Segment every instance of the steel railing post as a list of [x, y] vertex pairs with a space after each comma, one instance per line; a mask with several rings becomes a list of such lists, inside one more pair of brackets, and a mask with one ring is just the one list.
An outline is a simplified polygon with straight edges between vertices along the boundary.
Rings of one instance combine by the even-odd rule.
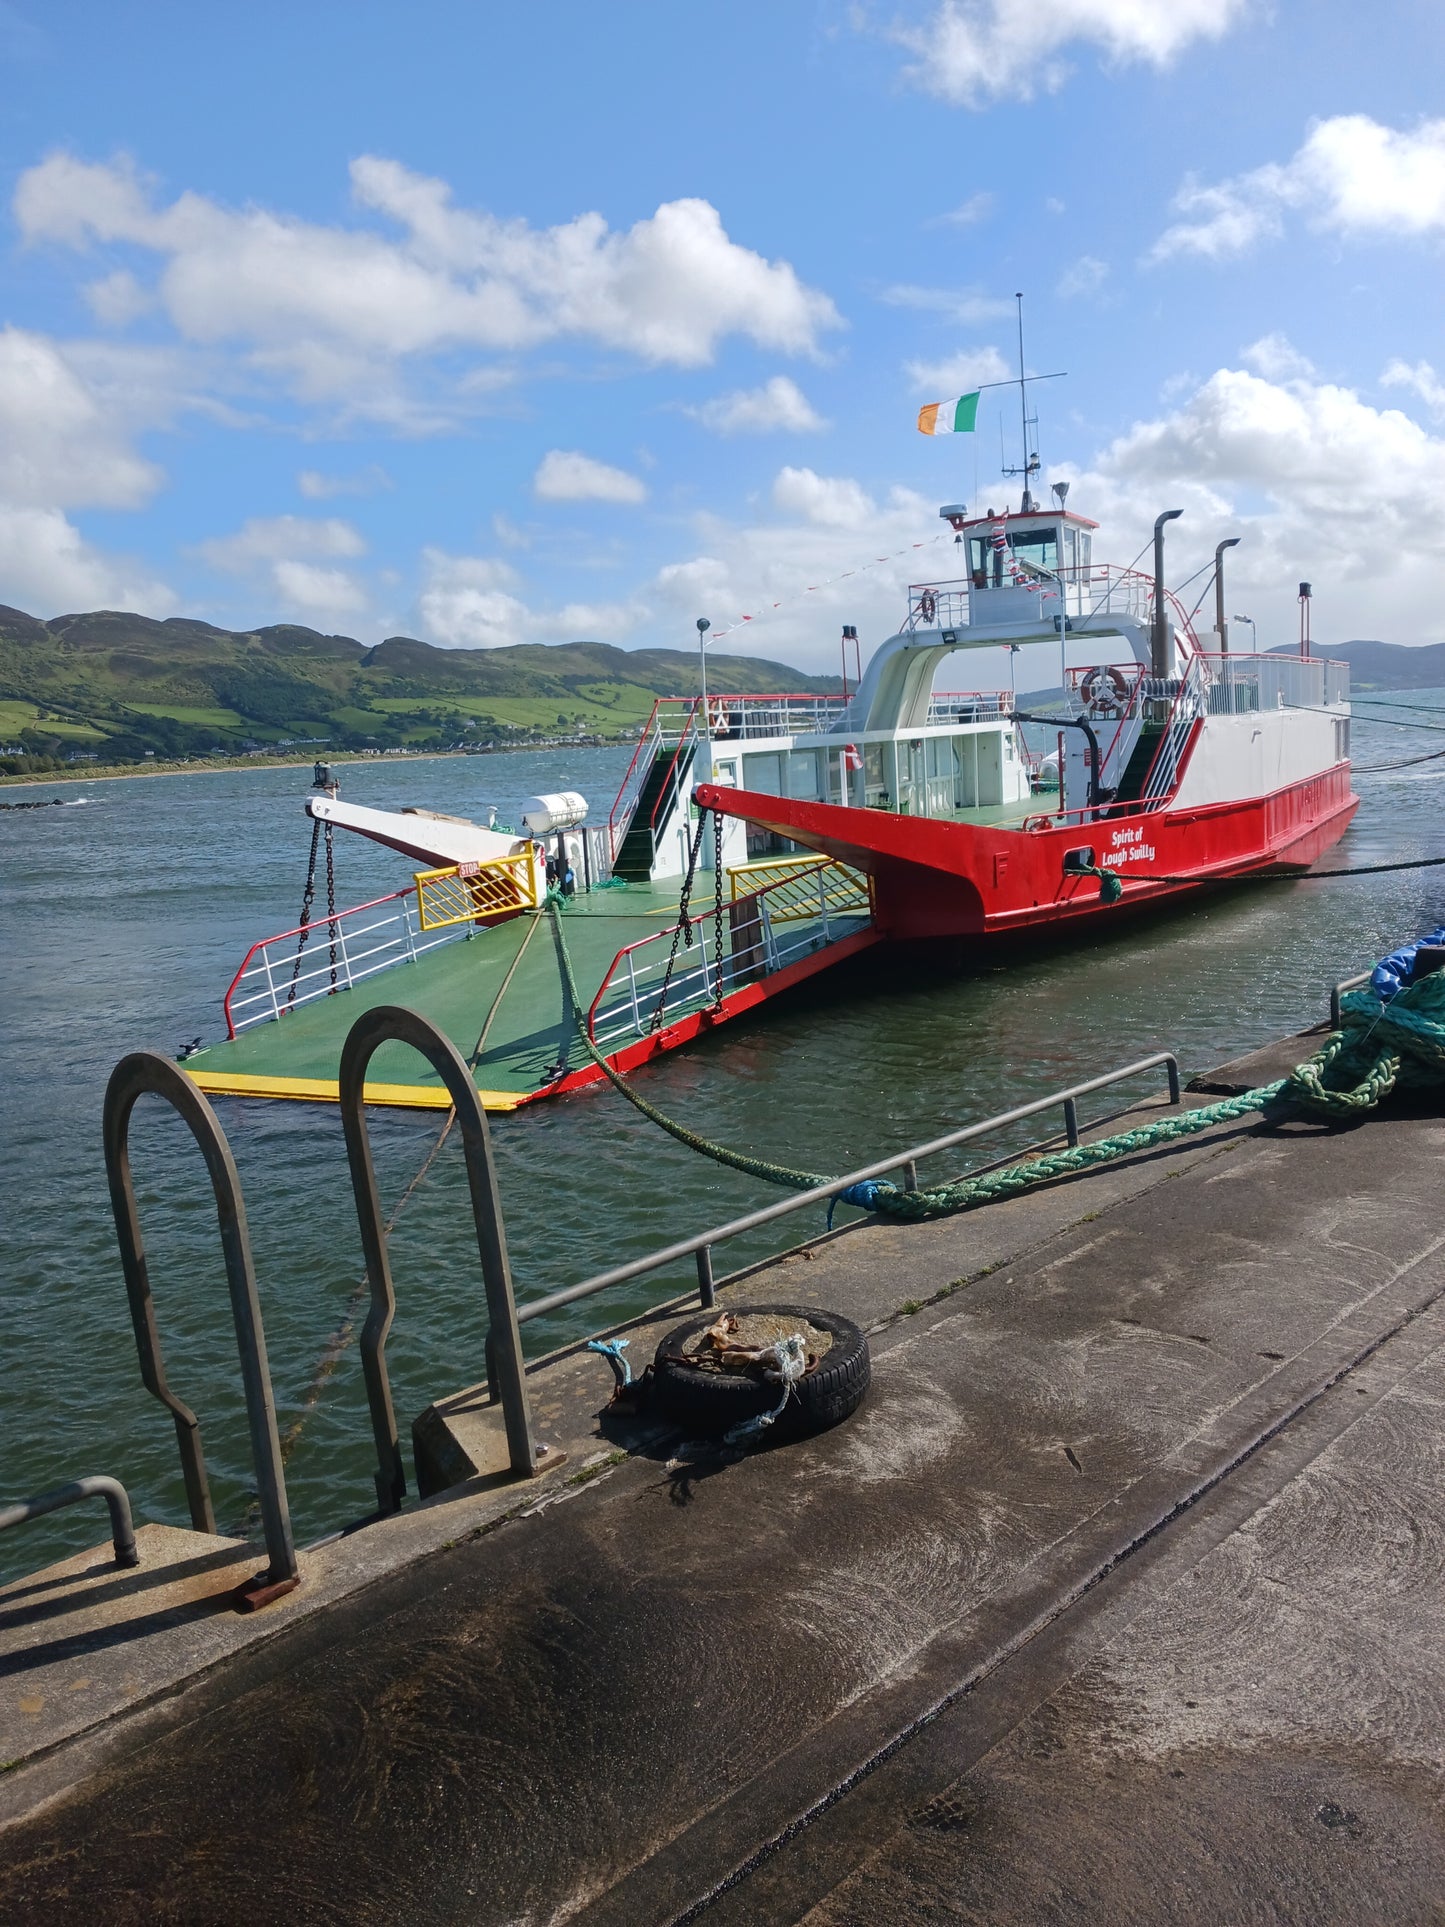
[[712, 1262], [711, 1245], [703, 1245], [697, 1250], [696, 1259], [700, 1306], [705, 1309], [712, 1309], [716, 1303], [716, 1296]]
[[[146, 1050], [123, 1057], [110, 1076], [103, 1106], [103, 1138], [108, 1184], [144, 1385], [173, 1413], [192, 1525], [201, 1532], [216, 1533], [198, 1420], [168, 1386], [130, 1168], [129, 1131], [133, 1109], [140, 1096], [152, 1093], [166, 1100], [184, 1120], [203, 1155], [212, 1183], [240, 1358], [254, 1470], [268, 1556], [267, 1597], [299, 1583], [259, 1301], [240, 1182], [230, 1148], [213, 1109], [194, 1082], [169, 1059]], [[250, 1603], [265, 1603], [257, 1592]]]
[[1065, 1098], [1063, 1103], [1066, 1137], [1070, 1148], [1079, 1145], [1079, 1127], [1076, 1101], [1072, 1098]]
[[395, 1040], [409, 1045], [430, 1062], [448, 1091], [462, 1136], [479, 1255], [485, 1286], [494, 1369], [488, 1374], [500, 1395], [512, 1472], [526, 1478], [536, 1473], [539, 1449], [533, 1439], [517, 1315], [500, 1200], [485, 1113], [468, 1067], [451, 1041], [420, 1014], [401, 1006], [378, 1006], [356, 1019], [343, 1045], [339, 1075], [339, 1100], [370, 1292], [370, 1305], [360, 1347], [378, 1460], [376, 1487], [381, 1512], [398, 1511], [405, 1491], [405, 1477], [385, 1356], [386, 1341], [395, 1314], [395, 1293], [365, 1113], [365, 1078], [370, 1059], [381, 1044]]

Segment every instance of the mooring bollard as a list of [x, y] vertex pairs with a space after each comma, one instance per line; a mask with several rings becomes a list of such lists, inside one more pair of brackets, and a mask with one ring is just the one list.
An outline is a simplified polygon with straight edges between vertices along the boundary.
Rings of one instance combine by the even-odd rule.
[[191, 1409], [170, 1390], [156, 1320], [130, 1168], [129, 1129], [134, 1105], [145, 1094], [160, 1096], [180, 1114], [202, 1152], [212, 1182], [240, 1358], [254, 1468], [269, 1563], [267, 1573], [237, 1590], [237, 1604], [257, 1608], [299, 1584], [263, 1329], [241, 1188], [230, 1148], [212, 1107], [193, 1081], [168, 1058], [144, 1050], [124, 1057], [113, 1070], [104, 1098], [103, 1135], [108, 1182], [143, 1383], [173, 1414], [192, 1525], [198, 1532], [217, 1533], [198, 1421]]
[[451, 1040], [418, 1013], [401, 1006], [379, 1006], [359, 1016], [345, 1040], [340, 1063], [339, 1098], [370, 1292], [370, 1307], [359, 1344], [378, 1458], [375, 1481], [381, 1511], [399, 1511], [406, 1485], [384, 1350], [396, 1305], [388, 1248], [365, 1115], [365, 1073], [375, 1050], [386, 1041], [409, 1044], [429, 1061], [447, 1088], [460, 1125], [490, 1322], [487, 1351], [489, 1374], [502, 1403], [511, 1470], [526, 1478], [537, 1472], [538, 1449], [532, 1435], [516, 1308], [485, 1114], [470, 1071]]

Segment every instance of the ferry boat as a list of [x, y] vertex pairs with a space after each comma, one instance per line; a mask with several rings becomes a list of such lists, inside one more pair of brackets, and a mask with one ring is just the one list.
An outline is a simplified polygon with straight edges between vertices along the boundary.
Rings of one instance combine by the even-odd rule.
[[[593, 1082], [604, 1074], [579, 1044], [552, 939], [538, 937], [548, 893], [558, 906], [595, 1048], [618, 1070], [632, 1069], [873, 945], [945, 940], [970, 951], [1004, 937], [1079, 926], [1247, 874], [1306, 869], [1344, 832], [1358, 803], [1350, 782], [1348, 666], [1306, 654], [1232, 654], [1223, 624], [1209, 649], [1164, 581], [1161, 515], [1152, 576], [1094, 559], [1095, 523], [1070, 509], [1061, 483], [1054, 504], [972, 515], [959, 503], [940, 510], [966, 555], [963, 578], [912, 585], [902, 626], [875, 651], [856, 690], [833, 697], [778, 693], [659, 699], [604, 821], [574, 792], [534, 799], [515, 829], [420, 809], [394, 813], [351, 804], [323, 779], [311, 801], [313, 887], [318, 839], [344, 830], [390, 847], [421, 868], [393, 895], [347, 910], [335, 906], [251, 947], [225, 995], [226, 1041], [186, 1055], [186, 1069], [211, 1093], [334, 1100], [341, 1039], [365, 1004], [404, 1001], [434, 1018], [466, 1055], [487, 1107], [504, 1111]], [[936, 691], [935, 678], [950, 656], [1003, 646], [1032, 652], [1063, 688], [1056, 714], [1028, 718], [1007, 690]], [[379, 1052], [368, 1096], [378, 1103], [444, 1108], [446, 1091], [401, 1045]], [[1054, 738], [1048, 755], [1028, 744], [1028, 721]]]

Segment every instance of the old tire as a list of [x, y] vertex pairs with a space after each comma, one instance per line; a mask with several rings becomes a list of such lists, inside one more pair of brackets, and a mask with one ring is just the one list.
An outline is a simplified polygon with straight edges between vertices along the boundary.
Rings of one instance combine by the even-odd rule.
[[[691, 1365], [682, 1354], [721, 1315], [716, 1309], [673, 1330], [660, 1343], [653, 1366], [652, 1387], [655, 1410], [691, 1436], [719, 1436], [736, 1426], [776, 1407], [780, 1384], [745, 1374], [721, 1373]], [[758, 1313], [794, 1315], [833, 1334], [833, 1343], [816, 1366], [795, 1383], [785, 1410], [761, 1436], [771, 1439], [796, 1438], [829, 1428], [849, 1416], [861, 1402], [870, 1384], [871, 1367], [867, 1336], [852, 1320], [816, 1307], [795, 1305], [727, 1306], [737, 1314]]]

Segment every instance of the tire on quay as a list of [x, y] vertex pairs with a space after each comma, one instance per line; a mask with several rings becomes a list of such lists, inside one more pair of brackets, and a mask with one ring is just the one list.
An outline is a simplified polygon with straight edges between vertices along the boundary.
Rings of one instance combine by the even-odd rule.
[[715, 1437], [776, 1408], [780, 1393], [780, 1381], [748, 1372], [719, 1370], [690, 1362], [688, 1355], [699, 1339], [729, 1311], [740, 1320], [750, 1317], [793, 1318], [831, 1336], [831, 1344], [793, 1385], [785, 1408], [763, 1435], [768, 1440], [791, 1440], [826, 1430], [850, 1416], [862, 1402], [871, 1381], [871, 1361], [866, 1333], [850, 1319], [815, 1306], [787, 1305], [754, 1305], [719, 1308], [677, 1327], [661, 1341], [654, 1360], [651, 1384], [654, 1409], [690, 1436]]

